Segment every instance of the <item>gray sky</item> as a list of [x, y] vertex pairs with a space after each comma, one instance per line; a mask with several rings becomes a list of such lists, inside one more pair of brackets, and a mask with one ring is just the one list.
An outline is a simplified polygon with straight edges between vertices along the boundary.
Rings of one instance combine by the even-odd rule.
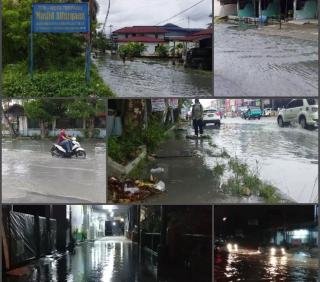
[[[164, 20], [190, 7], [201, 0], [111, 0], [110, 11], [106, 26], [105, 32], [108, 34], [110, 30], [109, 26], [113, 24], [112, 31], [126, 26], [141, 25], [155, 25]], [[190, 27], [201, 28], [205, 28], [211, 20], [209, 16], [212, 12], [212, 0], [204, 0], [203, 2], [182, 14], [168, 21], [169, 22], [184, 27], [188, 27], [188, 16]], [[98, 21], [103, 24], [106, 14], [109, 0], [98, 0], [99, 5], [100, 7], [98, 15]], [[166, 21], [161, 24], [167, 23]]]

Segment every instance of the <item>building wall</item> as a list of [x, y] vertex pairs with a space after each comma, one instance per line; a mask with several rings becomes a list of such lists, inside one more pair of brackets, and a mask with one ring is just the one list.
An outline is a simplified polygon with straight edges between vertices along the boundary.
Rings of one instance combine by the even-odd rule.
[[[21, 136], [31, 137], [34, 136], [39, 136], [41, 132], [39, 128], [28, 128], [28, 124], [27, 117], [23, 116], [24, 117], [19, 117], [19, 132]], [[68, 129], [66, 129], [66, 133], [71, 136], [80, 137], [84, 137], [83, 129], [71, 128]], [[107, 129], [103, 128], [99, 128], [99, 133], [98, 138], [105, 138], [107, 133]], [[49, 130], [49, 136], [54, 137], [58, 135], [59, 133], [59, 129], [54, 129], [56, 130]]]
[[237, 5], [235, 4], [231, 4], [221, 5], [220, 1], [218, 0], [214, 0], [214, 17], [222, 17], [232, 15], [237, 15]]
[[[154, 56], [155, 54], [155, 48], [160, 44], [158, 43], [142, 43], [145, 45], [146, 49], [142, 54], [144, 56]], [[123, 45], [128, 44], [125, 42], [121, 42], [118, 44], [118, 48]], [[162, 45], [168, 46], [167, 42]]]

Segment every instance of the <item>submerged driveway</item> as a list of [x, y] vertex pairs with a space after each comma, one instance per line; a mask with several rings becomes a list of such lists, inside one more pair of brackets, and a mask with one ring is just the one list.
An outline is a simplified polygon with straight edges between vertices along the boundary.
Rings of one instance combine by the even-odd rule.
[[[244, 30], [235, 25], [225, 24], [216, 24], [214, 28], [214, 96], [219, 97], [243, 97], [248, 96], [252, 97], [269, 96], [275, 97], [318, 96], [318, 42], [315, 40], [306, 40], [310, 38], [301, 39], [282, 36], [276, 36], [264, 34], [259, 34], [259, 30], [253, 29]], [[301, 33], [310, 32], [307, 30], [301, 30]]]
[[173, 65], [171, 60], [166, 60], [147, 58], [137, 58], [132, 61], [128, 61], [124, 62], [115, 56], [104, 55], [97, 58], [95, 62], [101, 76], [105, 82], [114, 92], [119, 97], [169, 97], [212, 97], [212, 72], [185, 68], [181, 64]]
[[86, 150], [87, 155], [87, 159], [78, 159], [74, 158], [70, 159], [56, 158], [51, 156], [50, 151], [52, 144], [50, 141], [27, 140], [8, 140], [4, 139], [2, 142], [2, 201], [5, 203], [45, 203], [98, 202], [106, 202], [106, 158], [105, 145], [103, 141], [95, 142], [81, 142], [82, 147]]

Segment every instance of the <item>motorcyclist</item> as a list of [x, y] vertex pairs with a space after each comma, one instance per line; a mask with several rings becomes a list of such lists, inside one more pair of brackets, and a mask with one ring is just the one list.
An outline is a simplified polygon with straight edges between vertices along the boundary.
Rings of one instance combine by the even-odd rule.
[[66, 150], [67, 154], [70, 154], [72, 150], [72, 142], [67, 135], [65, 131], [65, 129], [61, 129], [59, 135], [58, 134], [57, 144], [61, 146]]

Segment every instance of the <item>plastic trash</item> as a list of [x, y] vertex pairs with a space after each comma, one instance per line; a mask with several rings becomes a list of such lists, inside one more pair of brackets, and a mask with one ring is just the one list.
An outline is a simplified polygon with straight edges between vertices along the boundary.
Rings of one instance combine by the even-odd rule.
[[158, 167], [160, 168], [151, 169], [150, 172], [153, 173], [160, 173], [164, 172], [164, 168]]
[[165, 183], [163, 181], [159, 181], [158, 184], [157, 182], [154, 188], [160, 191], [165, 191]]
[[124, 190], [126, 192], [130, 192], [128, 193], [134, 194], [140, 191], [140, 189], [136, 187], [127, 187], [127, 186], [125, 183]]

